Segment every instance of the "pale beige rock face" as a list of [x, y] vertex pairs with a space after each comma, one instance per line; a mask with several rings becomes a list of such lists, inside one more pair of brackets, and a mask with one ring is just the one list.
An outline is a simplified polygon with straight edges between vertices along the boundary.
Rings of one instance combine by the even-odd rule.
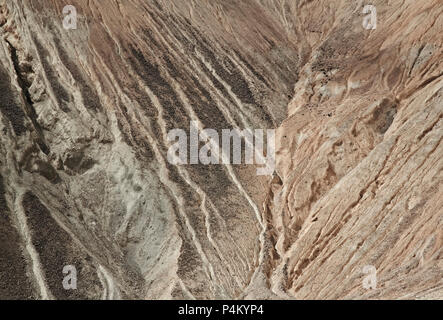
[[[442, 230], [443, 40], [443, 5], [441, 1], [371, 1], [377, 10], [377, 29], [364, 29], [363, 1], [333, 1], [247, 0], [243, 1], [95, 0], [68, 1], [78, 9], [78, 29], [64, 30], [62, 13], [66, 0], [0, 0], [0, 298], [91, 299], [251, 298], [286, 299], [443, 299]], [[272, 177], [257, 176], [254, 165], [172, 165], [167, 161], [168, 131], [177, 128], [188, 130], [193, 119], [203, 128], [276, 128], [276, 169]], [[65, 265], [75, 265], [79, 274], [78, 291], [62, 289]], [[363, 287], [365, 266], [375, 266], [378, 285], [372, 290]]]
[[[346, 11], [340, 12], [322, 40], [313, 44], [309, 61], [301, 71], [294, 98], [289, 104], [288, 117], [278, 129], [278, 180], [272, 185], [268, 203], [267, 215], [272, 227], [276, 256], [272, 261], [271, 285], [297, 298], [442, 298], [442, 292], [442, 158], [442, 117], [443, 113], [442, 88], [443, 81], [442, 38], [443, 23], [441, 2], [426, 2], [387, 6], [374, 3], [378, 9], [378, 24], [376, 30], [361, 32], [360, 19], [356, 17], [351, 18]], [[373, 265], [377, 271], [378, 288], [368, 291], [361, 287], [364, 265]], [[301, 30], [307, 40], [309, 30]], [[341, 15], [345, 23], [337, 23]]]

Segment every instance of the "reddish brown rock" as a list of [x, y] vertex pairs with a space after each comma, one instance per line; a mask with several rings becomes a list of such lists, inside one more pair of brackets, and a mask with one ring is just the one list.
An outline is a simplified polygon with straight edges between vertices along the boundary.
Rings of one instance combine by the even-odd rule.
[[[0, 0], [0, 160], [2, 228], [12, 235], [6, 253], [25, 264], [15, 279], [25, 287], [11, 291], [10, 298], [27, 296], [35, 298], [148, 299], [192, 298], [401, 299], [442, 299], [442, 113], [442, 55], [443, 7], [440, 0], [372, 2], [377, 10], [377, 29], [367, 30], [364, 26], [363, 4], [346, 1], [293, 1], [259, 0], [229, 1], [111, 0], [69, 1], [78, 12], [77, 30], [65, 30], [63, 10], [66, 0]], [[221, 129], [238, 128], [276, 129], [276, 167], [273, 176], [257, 176], [255, 165], [173, 165], [167, 161], [168, 133], [171, 129], [189, 130], [190, 121], [197, 121], [201, 128]], [[63, 265], [74, 265], [81, 270], [78, 293], [62, 291]], [[364, 288], [367, 267], [376, 271], [377, 285], [373, 290]], [[2, 279], [11, 271], [0, 263]], [[6, 299], [11, 283], [0, 291]]]

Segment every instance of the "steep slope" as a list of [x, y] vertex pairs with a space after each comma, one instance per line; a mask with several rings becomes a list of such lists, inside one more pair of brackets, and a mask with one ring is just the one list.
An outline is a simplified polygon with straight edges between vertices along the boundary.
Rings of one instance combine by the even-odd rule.
[[[0, 297], [119, 299], [200, 298], [442, 298], [442, 248], [442, 74], [443, 6], [440, 1], [374, 1], [378, 15], [376, 30], [363, 28], [363, 1], [218, 0], [214, 1], [130, 0], [22, 0], [0, 0], [0, 140], [0, 220], [11, 244], [1, 248], [18, 269], [17, 278], [21, 291], [13, 290], [13, 281], [0, 289]], [[172, 165], [167, 159], [169, 130], [190, 128], [190, 121], [197, 121], [200, 128], [224, 129], [237, 128], [277, 129], [277, 167], [272, 177], [256, 175], [255, 165]], [[78, 291], [63, 290], [64, 266], [75, 265], [78, 271]], [[362, 288], [363, 266], [375, 266], [379, 285], [374, 291]], [[63, 7], [72, 4], [78, 12], [77, 30], [63, 28]], [[8, 264], [0, 259], [0, 279], [10, 272]]]
[[[297, 52], [295, 46], [288, 43], [281, 26], [261, 5], [253, 2], [239, 4], [194, 2], [186, 5], [153, 1], [71, 1], [78, 11], [78, 29], [64, 30], [62, 13], [65, 1], [5, 1], [3, 5], [2, 84], [12, 98], [2, 101], [3, 133], [2, 170], [11, 199], [8, 203], [9, 209], [23, 211], [28, 222], [25, 237], [32, 237], [40, 278], [61, 284], [63, 265], [85, 264], [85, 269], [106, 270], [109, 279], [101, 284], [108, 293], [112, 285], [114, 297], [165, 298], [236, 298], [248, 284], [259, 262], [263, 239], [260, 206], [266, 191], [264, 183], [268, 178], [252, 175], [252, 166], [174, 166], [168, 163], [166, 155], [168, 149], [167, 132], [175, 127], [189, 130], [190, 120], [197, 120], [202, 127], [218, 129], [231, 128], [273, 128], [284, 119], [286, 107], [297, 75]], [[65, 297], [43, 280], [40, 290], [44, 297]], [[32, 206], [39, 207], [45, 218], [33, 220]], [[71, 242], [81, 244], [83, 252], [78, 258], [72, 256], [78, 249], [71, 249]], [[71, 236], [54, 245], [54, 234], [66, 233]], [[53, 250], [36, 245], [35, 241], [53, 243]], [[46, 236], [39, 231], [45, 224], [54, 228]], [[60, 254], [48, 254], [59, 249]]]
[[[373, 3], [378, 11], [377, 29], [373, 30], [362, 30], [362, 18], [348, 10], [337, 9], [331, 13], [336, 18], [324, 26], [321, 39], [313, 44], [309, 61], [301, 70], [294, 97], [288, 108], [288, 117], [279, 128], [277, 136], [277, 171], [279, 178], [274, 180], [267, 201], [267, 219], [275, 250], [270, 262], [269, 275], [273, 289], [300, 298], [442, 298], [443, 273], [442, 256], [442, 134], [443, 99], [442, 3], [438, 1], [412, 2], [393, 2], [388, 7], [381, 1]], [[375, 266], [378, 284], [376, 290], [365, 290], [362, 284], [365, 266]], [[306, 10], [311, 13], [327, 5], [310, 4]], [[305, 28], [301, 32], [309, 39], [309, 23], [300, 23]]]

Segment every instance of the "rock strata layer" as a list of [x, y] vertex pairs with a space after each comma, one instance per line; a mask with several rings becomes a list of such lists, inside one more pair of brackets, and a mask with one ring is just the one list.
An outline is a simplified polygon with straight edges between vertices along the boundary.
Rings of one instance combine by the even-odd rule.
[[[371, 1], [377, 12], [376, 29], [365, 29], [364, 1], [222, 0], [206, 1], [120, 0], [0, 0], [0, 299], [18, 299], [438, 299], [443, 299], [443, 183], [443, 119], [443, 3], [438, 0], [414, 1]], [[276, 129], [276, 167], [272, 176], [256, 175], [256, 165], [175, 165], [168, 162], [169, 132], [174, 129], [189, 131], [192, 120], [202, 129]], [[64, 267], [75, 266], [78, 278], [77, 290], [63, 289]], [[77, 9], [77, 29], [65, 29], [63, 8], [69, 4]], [[376, 287], [364, 288], [367, 267], [375, 269]]]

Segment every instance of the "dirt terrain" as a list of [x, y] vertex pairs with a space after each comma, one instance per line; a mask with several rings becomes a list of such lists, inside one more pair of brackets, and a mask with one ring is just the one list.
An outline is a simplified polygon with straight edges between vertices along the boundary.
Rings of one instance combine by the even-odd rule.
[[[328, 0], [0, 0], [0, 299], [443, 299], [443, 156], [443, 2], [439, 0], [372, 1]], [[175, 129], [191, 130], [190, 121], [219, 132], [225, 129], [275, 129], [276, 165], [273, 175], [256, 175], [256, 164], [170, 164], [168, 132]], [[63, 268], [69, 265], [75, 266], [78, 278], [77, 290], [65, 290]], [[77, 8], [77, 28], [68, 30], [64, 25], [66, 4]], [[376, 270], [377, 286], [367, 289], [364, 285], [368, 265]], [[366, 4], [376, 7], [376, 28], [367, 28]]]

